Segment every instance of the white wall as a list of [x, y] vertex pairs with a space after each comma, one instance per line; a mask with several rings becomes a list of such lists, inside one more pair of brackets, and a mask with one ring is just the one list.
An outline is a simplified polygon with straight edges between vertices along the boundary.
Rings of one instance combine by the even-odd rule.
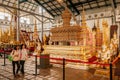
[[[107, 20], [109, 28], [112, 24], [116, 24], [114, 23], [112, 23], [112, 17], [110, 17], [114, 14], [112, 8], [108, 7], [109, 8], [103, 8], [92, 10], [90, 10], [86, 11], [86, 20], [88, 27], [92, 28], [94, 26], [94, 22], [97, 23], [97, 19], [99, 18], [99, 25], [101, 29], [102, 27], [102, 21], [103, 19]], [[81, 16], [80, 15], [76, 17], [78, 23], [82, 23], [81, 22]], [[119, 6], [117, 10], [116, 8], [116, 15], [118, 15], [120, 11]], [[114, 19], [113, 21], [115, 21]], [[82, 12], [81, 11], [81, 13], [82, 13]], [[97, 15], [97, 16], [96, 17], [96, 15]], [[80, 25], [81, 25], [82, 24], [80, 24]], [[118, 25], [119, 27], [119, 24]]]

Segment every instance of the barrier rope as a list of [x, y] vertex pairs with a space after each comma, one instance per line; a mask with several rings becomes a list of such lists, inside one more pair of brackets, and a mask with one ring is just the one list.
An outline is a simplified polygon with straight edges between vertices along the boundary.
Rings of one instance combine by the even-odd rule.
[[89, 64], [93, 64], [100, 65], [109, 66], [109, 64], [102, 63], [96, 62], [87, 62], [79, 60], [74, 60], [66, 59], [66, 61], [71, 62], [82, 63]]
[[4, 51], [5, 50], [0, 50], [0, 53], [3, 53]]
[[[98, 62], [88, 62], [80, 60], [77, 60], [65, 59], [65, 61], [70, 62], [80, 63], [89, 64], [94, 64], [98, 65], [109, 66], [111, 64], [107, 64]], [[62, 61], [64, 59], [62, 58], [56, 58], [45, 56], [37, 56], [37, 57], [41, 58], [45, 58], [49, 59]], [[0, 50], [1, 54], [3, 52], [5, 52], [5, 54], [10, 54], [10, 52], [7, 52], [3, 50]], [[113, 64], [117, 61], [119, 57], [118, 57], [111, 63]], [[28, 55], [30, 56], [34, 56], [34, 57], [37, 55], [30, 54]], [[58, 64], [62, 64], [60, 63], [58, 63]], [[55, 62], [51, 62], [54, 63], [55, 63]], [[57, 63], [56, 63], [56, 64], [57, 64]]]
[[118, 60], [120, 57], [120, 56], [118, 56], [113, 60], [112, 64], [115, 64]]
[[[70, 62], [80, 63], [89, 64], [94, 64], [98, 65], [109, 66], [110, 64], [101, 63], [97, 62], [87, 62], [79, 60], [77, 60], [65, 59], [65, 61]], [[43, 58], [48, 58], [49, 59], [62, 61], [64, 59], [62, 58], [55, 58], [44, 56], [38, 56], [36, 57]], [[36, 56], [34, 55], [28, 55], [31, 56]], [[57, 64], [62, 64], [60, 63], [59, 63]], [[53, 61], [53, 63], [54, 63], [54, 62]]]

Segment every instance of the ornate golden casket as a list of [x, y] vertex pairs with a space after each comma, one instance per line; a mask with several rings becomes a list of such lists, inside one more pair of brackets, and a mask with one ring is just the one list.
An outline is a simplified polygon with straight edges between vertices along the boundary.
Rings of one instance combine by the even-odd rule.
[[[90, 32], [89, 31], [86, 25], [86, 23], [84, 19], [85, 19], [85, 15], [83, 13], [83, 17], [84, 17], [82, 21], [83, 21], [82, 24], [81, 28], [80, 26], [76, 24], [72, 26], [70, 24], [71, 17], [71, 13], [69, 12], [67, 8], [66, 8], [62, 15], [63, 21], [63, 25], [58, 27], [52, 28], [51, 31], [52, 35], [51, 35], [49, 43], [51, 44], [47, 45], [44, 45], [44, 52], [42, 53], [50, 54], [51, 57], [60, 58], [74, 59], [78, 60], [87, 61], [91, 56], [91, 54], [90, 54], [92, 50], [92, 48], [93, 48], [91, 44], [89, 46], [89, 44], [87, 45], [88, 42], [86, 41], [90, 40], [89, 35]], [[75, 62], [74, 64], [76, 64]]]

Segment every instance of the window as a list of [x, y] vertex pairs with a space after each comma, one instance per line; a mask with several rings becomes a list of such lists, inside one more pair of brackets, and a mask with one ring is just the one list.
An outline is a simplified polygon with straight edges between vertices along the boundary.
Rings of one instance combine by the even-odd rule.
[[25, 17], [21, 17], [20, 20], [21, 23], [25, 23], [30, 24], [30, 19]]
[[6, 16], [10, 22], [11, 19], [11, 15], [7, 13], [1, 12], [0, 13], [0, 19], [5, 19]]
[[4, 20], [6, 16], [7, 18], [10, 22], [11, 18], [11, 15], [7, 13], [3, 13], [6, 14], [4, 16]]
[[7, 13], [1, 12], [0, 13], [0, 19], [5, 19], [7, 16], [7, 18], [10, 22], [11, 18], [11, 15]]
[[[42, 7], [39, 7], [39, 13], [42, 13]], [[43, 14], [45, 11], [45, 9], [43, 9]]]

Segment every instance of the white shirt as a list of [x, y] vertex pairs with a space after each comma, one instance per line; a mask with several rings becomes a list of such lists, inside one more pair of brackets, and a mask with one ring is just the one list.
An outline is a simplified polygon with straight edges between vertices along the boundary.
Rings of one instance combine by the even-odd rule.
[[26, 60], [28, 56], [28, 52], [27, 49], [22, 49], [20, 55], [22, 54], [22, 57], [21, 55], [20, 60]]
[[20, 56], [19, 53], [20, 55], [20, 50], [13, 50], [10, 55], [13, 57], [13, 61], [19, 61], [20, 60]]

